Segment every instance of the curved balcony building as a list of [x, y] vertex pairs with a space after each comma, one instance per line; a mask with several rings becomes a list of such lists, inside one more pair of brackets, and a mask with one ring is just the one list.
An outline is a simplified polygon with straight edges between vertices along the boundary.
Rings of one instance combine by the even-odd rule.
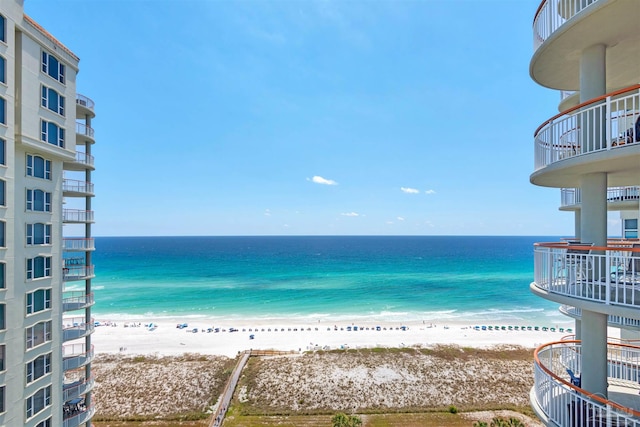
[[[640, 26], [637, 22], [640, 15], [640, 2], [633, 0], [543, 0], [535, 14], [533, 23], [534, 51], [530, 64], [530, 77], [542, 86], [561, 91], [560, 112], [543, 121], [534, 134], [534, 169], [529, 180], [535, 185], [562, 189], [561, 210], [574, 212], [574, 241], [539, 243], [534, 246], [534, 279], [530, 287], [534, 294], [562, 305], [565, 314], [575, 318], [577, 342], [548, 343], [537, 350], [535, 382], [531, 395], [532, 408], [547, 425], [640, 425], [640, 403], [637, 398], [640, 363], [638, 349], [609, 343], [608, 325], [635, 331], [640, 323], [640, 247], [637, 240], [637, 226], [640, 207], [638, 192], [640, 180]], [[624, 239], [610, 242], [607, 235], [607, 210], [623, 211]]]

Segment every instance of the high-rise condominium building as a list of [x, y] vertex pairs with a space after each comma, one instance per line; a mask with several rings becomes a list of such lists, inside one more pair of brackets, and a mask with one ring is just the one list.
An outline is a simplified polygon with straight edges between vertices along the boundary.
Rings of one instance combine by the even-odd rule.
[[[535, 132], [535, 166], [529, 180], [536, 185], [562, 189], [561, 209], [574, 212], [575, 226], [561, 242], [538, 243], [534, 249], [534, 279], [530, 289], [538, 296], [560, 304], [560, 310], [575, 320], [575, 335], [539, 347], [535, 353], [535, 382], [531, 392], [532, 408], [548, 426], [640, 426], [640, 342], [629, 339], [640, 337], [640, 244], [638, 238], [640, 166], [640, 0], [543, 0], [535, 14], [533, 25], [534, 51], [530, 64], [530, 76], [540, 85], [561, 91], [558, 114], [551, 113]], [[622, 238], [608, 238], [608, 211], [621, 211]]]
[[91, 123], [94, 116], [94, 105], [90, 99], [77, 93], [78, 57], [33, 20], [24, 14], [23, 0], [1, 0], [0, 5], [0, 425], [42, 427], [89, 425], [94, 409], [91, 399], [93, 381], [90, 365], [93, 354], [90, 337], [94, 327], [90, 309], [94, 299], [91, 290], [93, 240], [91, 236], [93, 186], [90, 175], [94, 169], [91, 149], [94, 139]]

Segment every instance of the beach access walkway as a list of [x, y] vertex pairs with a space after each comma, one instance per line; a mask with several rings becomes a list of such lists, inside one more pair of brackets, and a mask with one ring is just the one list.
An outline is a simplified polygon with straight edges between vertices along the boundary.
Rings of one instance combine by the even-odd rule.
[[234, 392], [240, 377], [240, 376], [250, 357], [269, 356], [286, 355], [295, 354], [295, 352], [270, 350], [245, 350], [238, 361], [219, 399], [219, 403], [217, 409], [213, 414], [208, 427], [217, 427], [221, 426], [223, 422]]

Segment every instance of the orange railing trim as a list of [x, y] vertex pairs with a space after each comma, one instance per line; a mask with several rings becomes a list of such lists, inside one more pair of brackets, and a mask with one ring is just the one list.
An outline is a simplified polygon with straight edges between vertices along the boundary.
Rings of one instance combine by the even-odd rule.
[[536, 21], [545, 4], [548, 3], [549, 0], [542, 0], [536, 11], [536, 12], [534, 15], [533, 23], [534, 25]]
[[632, 86], [614, 91], [604, 95], [589, 100], [570, 108], [559, 113], [547, 120], [543, 123], [535, 130], [534, 134], [534, 138], [538, 135], [539, 131], [548, 124], [561, 116], [566, 115], [576, 110], [592, 104], [603, 100], [609, 97], [615, 96], [623, 93], [628, 92], [635, 90], [640, 89], [640, 83]]
[[554, 248], [561, 249], [584, 250], [613, 251], [625, 251], [629, 252], [640, 253], [640, 248], [623, 247], [615, 246], [592, 246], [576, 245], [572, 245], [562, 242], [540, 242], [538, 243], [534, 243], [535, 248], [536, 247]]
[[[538, 356], [538, 352], [542, 350], [546, 347], [549, 347], [554, 345], [581, 344], [581, 340], [573, 340], [571, 341], [555, 341], [541, 345], [534, 350], [534, 358], [536, 365], [540, 367], [543, 371], [555, 379], [582, 395], [584, 395], [605, 405], [608, 405], [636, 417], [640, 417], [640, 412], [636, 411], [631, 408], [624, 407], [617, 403], [601, 397], [588, 391], [574, 385], [558, 376], [542, 364]], [[640, 347], [626, 344], [607, 343], [608, 346], [626, 347], [635, 349], [640, 351]]]

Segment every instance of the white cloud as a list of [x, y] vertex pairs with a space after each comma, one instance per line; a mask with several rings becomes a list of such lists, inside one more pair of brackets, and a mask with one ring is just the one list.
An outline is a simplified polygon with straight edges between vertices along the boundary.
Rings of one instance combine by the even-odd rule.
[[397, 220], [402, 221], [406, 220], [405, 219], [404, 217], [399, 216], [398, 215]]
[[264, 213], [265, 216], [270, 216], [271, 214], [271, 213], [270, 209], [266, 209]]
[[407, 194], [418, 194], [420, 191], [418, 189], [406, 187], [401, 187], [401, 191]]
[[315, 183], [325, 185], [339, 185], [336, 181], [319, 176], [313, 176], [311, 179], [307, 178], [307, 180], [309, 180]]
[[427, 194], [435, 194], [436, 192], [435, 190], [431, 189], [427, 190], [424, 192]]
[[357, 217], [361, 215], [355, 212], [349, 212], [347, 213], [341, 213], [342, 216], [355, 217]]

